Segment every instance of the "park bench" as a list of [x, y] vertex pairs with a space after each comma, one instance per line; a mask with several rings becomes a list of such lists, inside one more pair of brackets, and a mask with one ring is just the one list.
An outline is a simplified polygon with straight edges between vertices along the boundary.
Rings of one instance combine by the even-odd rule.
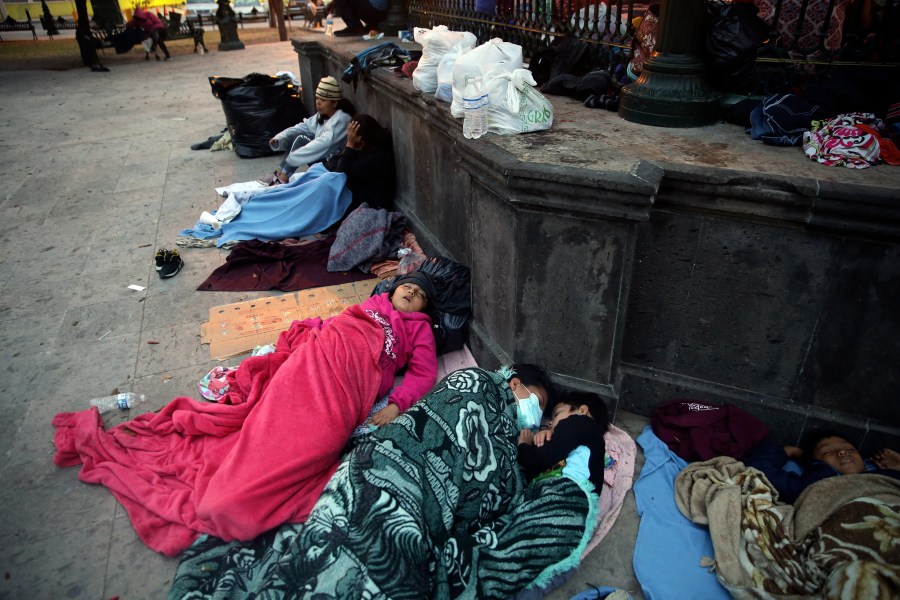
[[[25, 31], [29, 31], [32, 33], [34, 41], [38, 39], [35, 28], [29, 17], [28, 21], [17, 21], [8, 16], [6, 20], [0, 21], [0, 33], [4, 32]], [[0, 41], [2, 41], [2, 35], [0, 35]]]

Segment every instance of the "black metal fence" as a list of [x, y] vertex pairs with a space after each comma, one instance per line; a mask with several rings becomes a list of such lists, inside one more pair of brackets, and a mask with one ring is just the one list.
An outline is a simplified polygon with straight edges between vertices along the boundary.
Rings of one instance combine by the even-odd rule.
[[[569, 34], [589, 45], [593, 64], [607, 68], [630, 59], [632, 42], [637, 24], [649, 6], [632, 0], [609, 3], [599, 0], [408, 0], [409, 15], [414, 27], [445, 25], [452, 29], [473, 32], [481, 43], [496, 37], [521, 45], [526, 59], [535, 56], [555, 38]], [[900, 0], [754, 0], [752, 4], [743, 4], [762, 19], [755, 24], [763, 29], [763, 43], [755, 52], [758, 62], [837, 65], [862, 63], [892, 67], [900, 66]]]

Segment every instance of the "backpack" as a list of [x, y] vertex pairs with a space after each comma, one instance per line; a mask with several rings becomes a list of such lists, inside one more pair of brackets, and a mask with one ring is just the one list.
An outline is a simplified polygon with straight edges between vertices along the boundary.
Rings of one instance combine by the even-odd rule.
[[676, 399], [655, 407], [651, 416], [651, 427], [658, 438], [662, 441], [677, 455], [687, 461], [708, 460], [718, 456], [727, 456], [741, 460], [768, 435], [768, 428], [754, 416], [734, 406], [726, 404], [720, 405], [692, 399]]
[[355, 91], [359, 75], [378, 67], [392, 67], [401, 66], [412, 59], [408, 51], [391, 42], [384, 42], [364, 50], [356, 54], [344, 71], [341, 79], [348, 83], [353, 82]]

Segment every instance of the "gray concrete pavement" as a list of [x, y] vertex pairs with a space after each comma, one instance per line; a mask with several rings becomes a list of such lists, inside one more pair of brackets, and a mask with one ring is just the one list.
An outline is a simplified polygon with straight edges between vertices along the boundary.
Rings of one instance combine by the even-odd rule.
[[[212, 293], [194, 289], [227, 255], [216, 249], [182, 249], [186, 267], [173, 280], [158, 279], [152, 258], [159, 247], [173, 247], [177, 231], [193, 224], [200, 212], [218, 207], [214, 186], [253, 178], [271, 169], [273, 158], [244, 160], [231, 152], [192, 151], [188, 146], [222, 130], [224, 117], [219, 101], [212, 96], [207, 76], [297, 70], [297, 58], [288, 42], [249, 46], [243, 51], [182, 56], [165, 63], [129, 62], [115, 65], [109, 74], [80, 70], [0, 72], [0, 178], [4, 188], [0, 203], [0, 338], [5, 349], [0, 370], [0, 598], [160, 598], [166, 596], [177, 562], [154, 553], [140, 542], [121, 506], [105, 488], [78, 482], [78, 469], [54, 467], [51, 419], [58, 412], [86, 409], [90, 398], [131, 389], [149, 400], [131, 413], [157, 410], [176, 395], [197, 395], [196, 380], [219, 362], [209, 360], [208, 347], [200, 344], [198, 328], [211, 306], [268, 295], [264, 293]], [[629, 561], [638, 524], [630, 497], [615, 529], [566, 586], [551, 597], [564, 598], [591, 585], [622, 585], [637, 592]], [[619, 414], [619, 423], [636, 436], [646, 419]], [[106, 416], [108, 426], [125, 421], [127, 413]], [[143, 293], [127, 289], [130, 283], [147, 287]]]

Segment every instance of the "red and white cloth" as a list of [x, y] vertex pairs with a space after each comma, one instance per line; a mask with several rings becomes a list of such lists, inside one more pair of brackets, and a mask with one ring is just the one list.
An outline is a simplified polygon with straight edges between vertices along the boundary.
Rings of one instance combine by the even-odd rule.
[[889, 164], [895, 165], [900, 164], [900, 153], [893, 143], [882, 136], [883, 122], [871, 113], [846, 113], [827, 121], [813, 121], [811, 131], [803, 133], [803, 150], [810, 159], [829, 166], [844, 166], [848, 168], [862, 169], [877, 164], [880, 159]]

